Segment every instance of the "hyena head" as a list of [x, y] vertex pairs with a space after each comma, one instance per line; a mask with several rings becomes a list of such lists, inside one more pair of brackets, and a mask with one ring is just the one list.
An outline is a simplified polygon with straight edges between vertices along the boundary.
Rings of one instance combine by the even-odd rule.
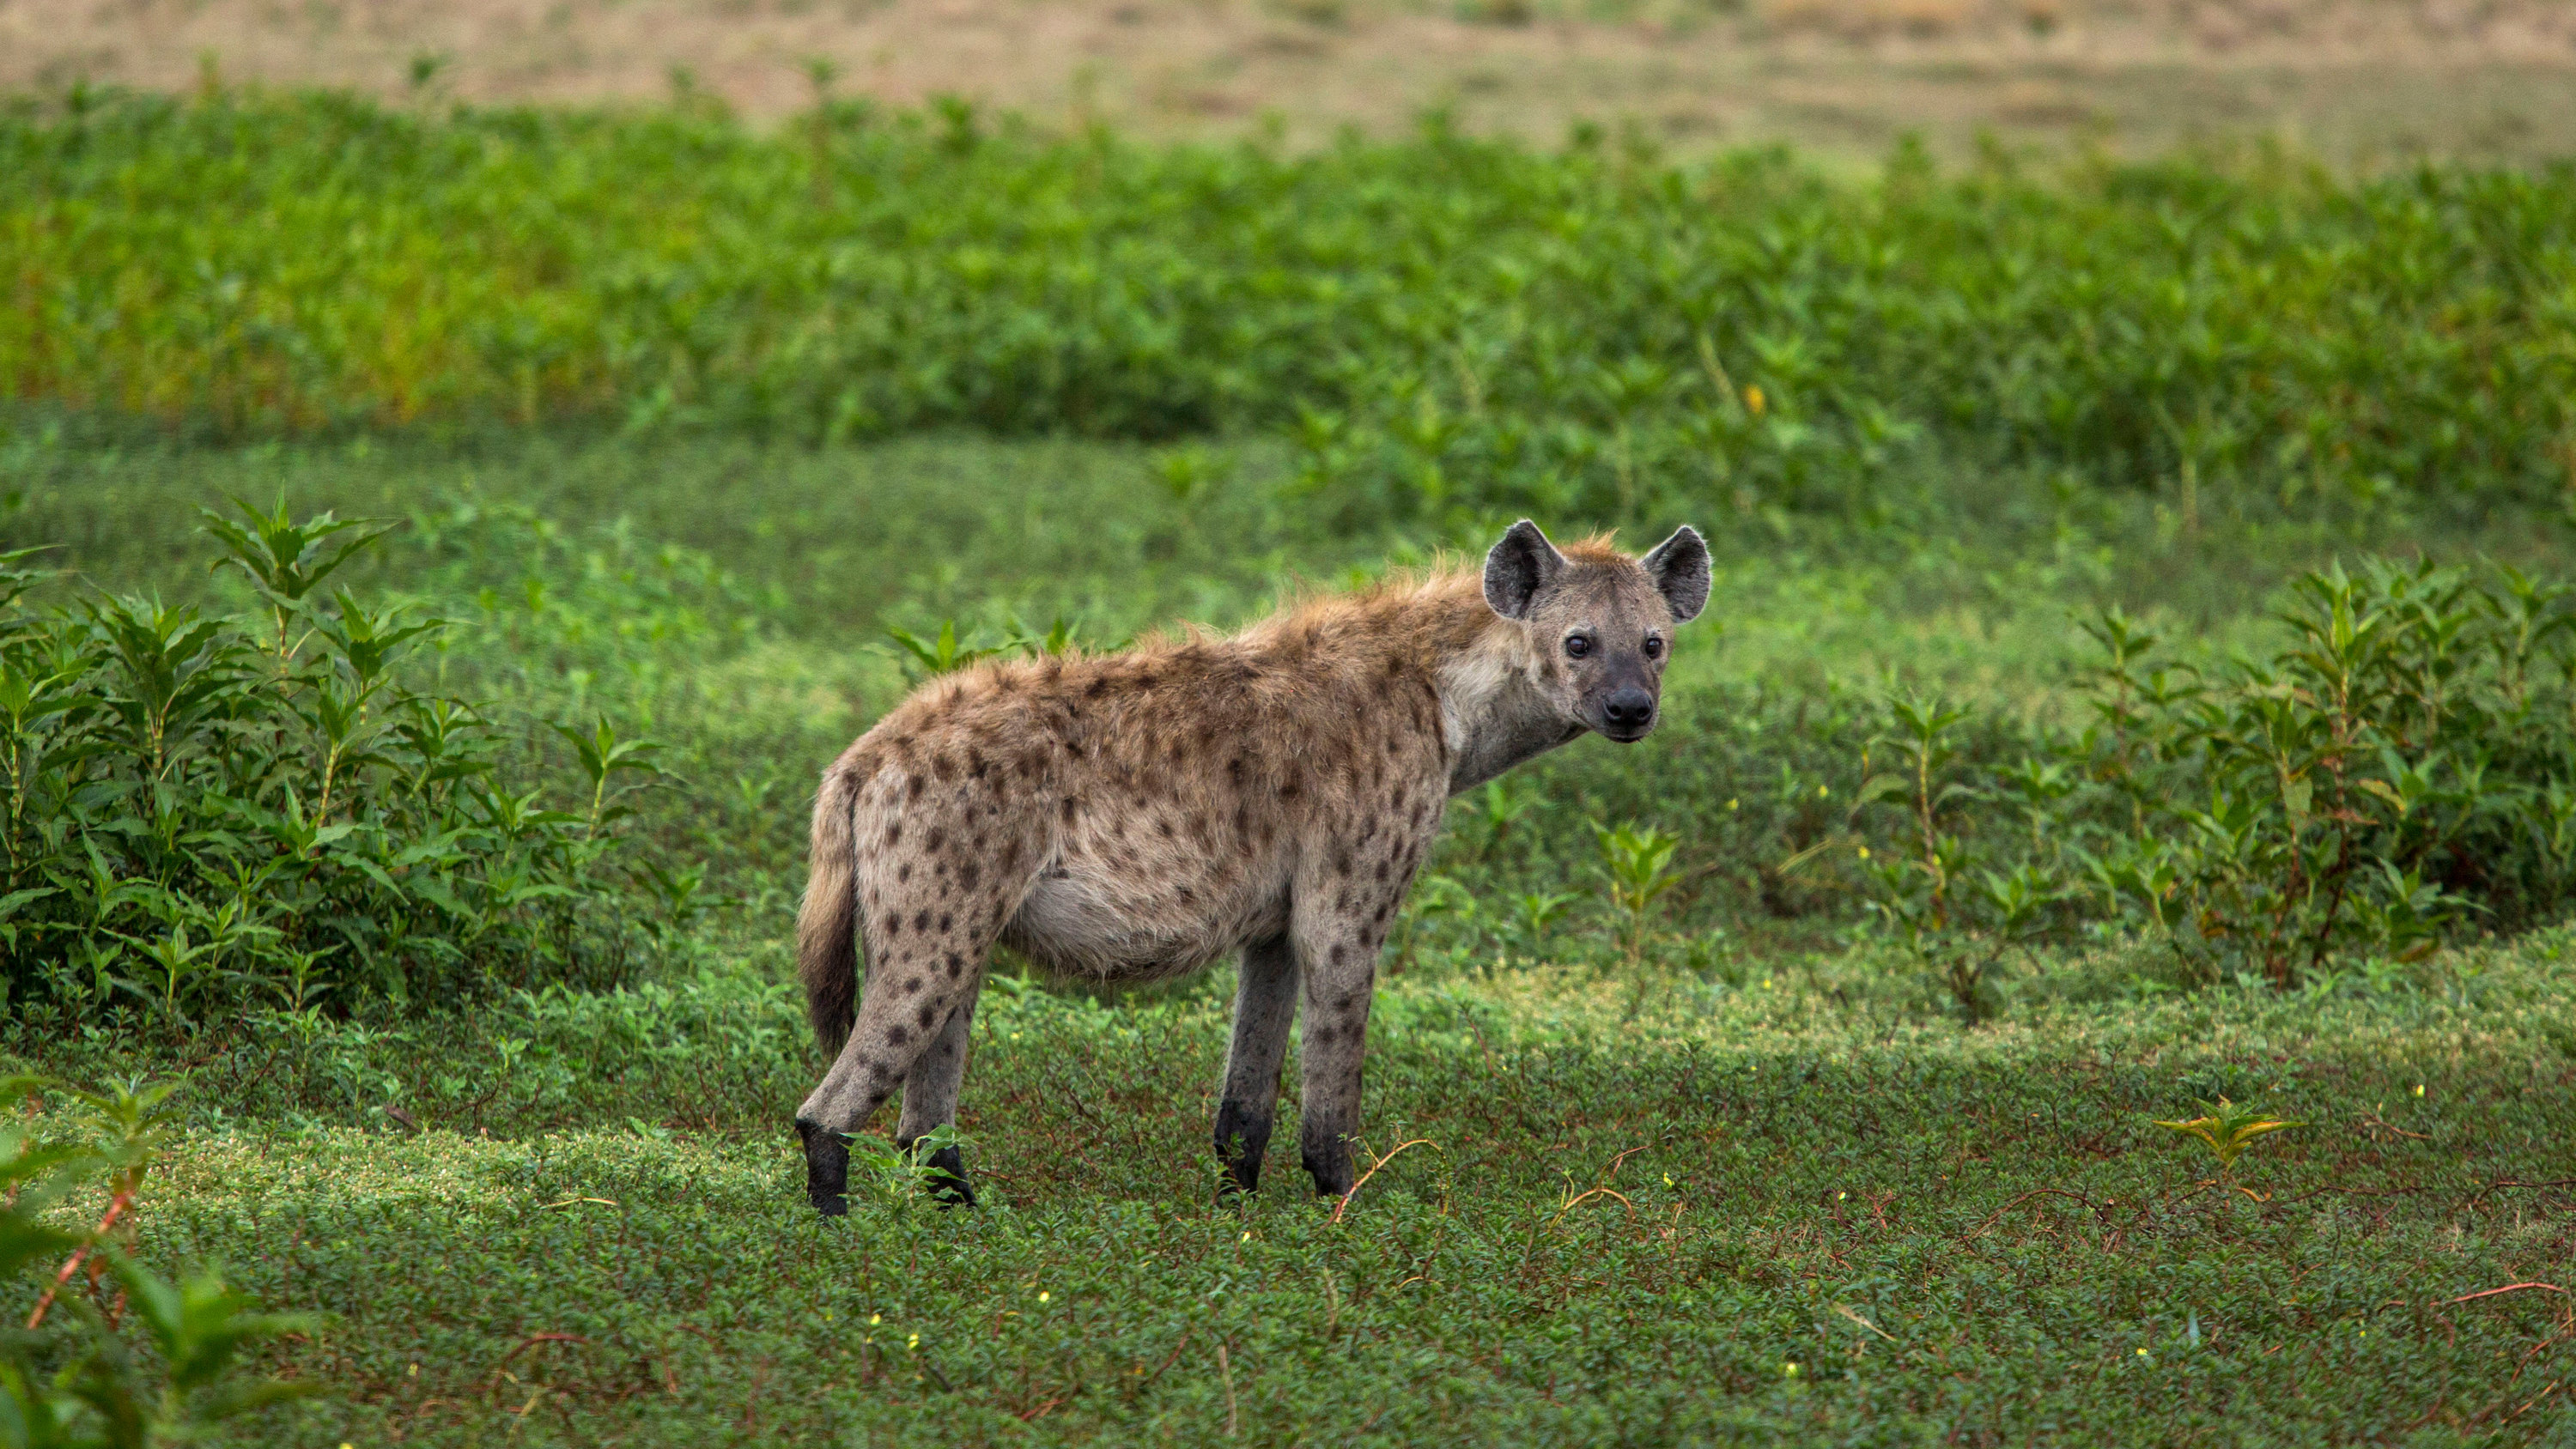
[[1710, 557], [1697, 531], [1685, 525], [1641, 559], [1596, 546], [1576, 546], [1571, 556], [1561, 552], [1526, 518], [1512, 526], [1487, 555], [1483, 580], [1485, 598], [1496, 613], [1525, 626], [1533, 652], [1532, 683], [1570, 726], [1586, 727], [1621, 744], [1642, 739], [1656, 723], [1661, 683], [1676, 626], [1700, 614], [1711, 588]]

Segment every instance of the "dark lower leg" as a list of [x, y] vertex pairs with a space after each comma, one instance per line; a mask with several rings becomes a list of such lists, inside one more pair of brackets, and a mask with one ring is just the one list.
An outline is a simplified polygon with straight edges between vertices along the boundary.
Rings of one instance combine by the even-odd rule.
[[1231, 1045], [1214, 1126], [1214, 1145], [1224, 1172], [1219, 1193], [1256, 1190], [1279, 1093], [1279, 1076], [1295, 1011], [1297, 972], [1292, 946], [1284, 937], [1247, 946], [1241, 958]]

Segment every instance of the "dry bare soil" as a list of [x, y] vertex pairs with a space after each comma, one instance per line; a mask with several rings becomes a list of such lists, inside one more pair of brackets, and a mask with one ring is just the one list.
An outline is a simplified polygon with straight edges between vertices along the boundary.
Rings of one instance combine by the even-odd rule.
[[1784, 139], [1830, 156], [1871, 158], [1909, 129], [1954, 155], [1990, 134], [2010, 142], [2094, 140], [2135, 152], [2211, 136], [2279, 134], [2338, 163], [2377, 164], [2422, 153], [2525, 160], [2576, 150], [2576, 3], [2542, 0], [444, 0], [0, 0], [0, 88], [52, 90], [82, 81], [180, 89], [205, 83], [326, 84], [421, 100], [601, 102], [701, 91], [760, 118], [810, 105], [821, 73], [835, 92], [908, 105], [945, 92], [1056, 122], [1095, 117], [1152, 135], [1223, 135], [1271, 127], [1309, 143], [1350, 125], [1381, 133], [1441, 105], [1467, 126], [1554, 141], [1577, 121], [1628, 122], [1679, 150]]

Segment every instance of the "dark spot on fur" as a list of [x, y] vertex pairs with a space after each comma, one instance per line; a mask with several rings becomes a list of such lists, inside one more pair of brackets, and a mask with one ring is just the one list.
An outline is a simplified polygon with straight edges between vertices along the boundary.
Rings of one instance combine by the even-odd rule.
[[942, 827], [934, 827], [926, 838], [925, 844], [927, 849], [935, 853], [941, 851], [947, 843], [947, 831]]
[[905, 792], [908, 800], [917, 800], [923, 792], [925, 782], [918, 774], [907, 777]]
[[1344, 964], [1347, 958], [1347, 946], [1342, 943], [1336, 943], [1329, 949], [1328, 958], [1330, 964], [1337, 965]]
[[911, 863], [905, 862], [898, 865], [897, 872], [897, 878], [899, 883], [909, 882], [913, 868]]
[[899, 843], [902, 835], [902, 822], [898, 820], [890, 824], [887, 828], [884, 835], [884, 843], [887, 847], [891, 847]]
[[1329, 1045], [1334, 1039], [1334, 1029], [1328, 1026], [1320, 1026], [1311, 1031], [1310, 1036], [1312, 1043], [1317, 1046]]
[[917, 1024], [926, 1031], [931, 1028], [937, 1014], [933, 1005], [925, 1002], [918, 1010], [916, 1014]]
[[959, 882], [962, 889], [972, 892], [980, 882], [981, 867], [970, 859], [961, 865], [959, 873]]
[[917, 912], [913, 920], [913, 928], [917, 931], [927, 931], [930, 923], [930, 913], [926, 908]]
[[944, 933], [950, 930], [952, 925], [952, 915], [944, 912], [938, 919], [938, 928], [940, 932]]
[[954, 952], [948, 952], [945, 959], [948, 974], [953, 978], [961, 974], [964, 964], [961, 954]]
[[887, 1038], [890, 1044], [900, 1046], [906, 1043], [910, 1038], [909, 1029], [899, 1024], [887, 1027]]
[[902, 988], [903, 993], [907, 995], [918, 994], [922, 987], [921, 977], [915, 976], [907, 978], [903, 983]]
[[1061, 818], [1068, 823], [1075, 819], [1077, 810], [1077, 802], [1075, 797], [1068, 795], [1061, 800], [1060, 805]]

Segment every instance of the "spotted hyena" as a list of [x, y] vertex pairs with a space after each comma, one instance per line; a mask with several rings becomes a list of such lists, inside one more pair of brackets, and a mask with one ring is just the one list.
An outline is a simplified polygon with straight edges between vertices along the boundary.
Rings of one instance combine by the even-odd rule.
[[[1451, 796], [1589, 731], [1632, 743], [1652, 730], [1675, 627], [1700, 613], [1711, 587], [1707, 547], [1688, 526], [1639, 559], [1595, 541], [1560, 549], [1524, 520], [1492, 546], [1481, 573], [1442, 573], [1299, 604], [1226, 639], [1194, 634], [1109, 655], [988, 663], [925, 685], [860, 738], [824, 773], [813, 818], [811, 877], [799, 924], [801, 972], [813, 1025], [833, 1064], [798, 1112], [814, 1206], [844, 1213], [848, 1139], [900, 1085], [903, 1143], [953, 1119], [987, 954], [997, 940], [1066, 978], [1131, 984], [1180, 976], [1239, 950], [1239, 986], [1214, 1138], [1231, 1189], [1258, 1185], [1292, 1017], [1304, 1016], [1301, 1151], [1319, 1194], [1342, 1195], [1352, 1184], [1348, 1139], [1359, 1129], [1364, 1039], [1379, 948]], [[954, 1147], [933, 1159], [953, 1200], [973, 1200]]]

